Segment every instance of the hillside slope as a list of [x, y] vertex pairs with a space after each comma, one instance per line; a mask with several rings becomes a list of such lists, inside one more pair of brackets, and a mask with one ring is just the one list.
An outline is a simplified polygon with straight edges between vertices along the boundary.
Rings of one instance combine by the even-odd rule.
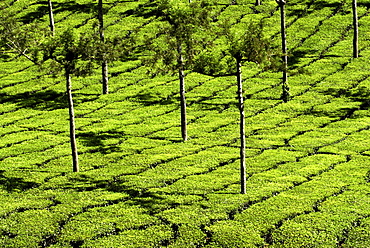
[[[370, 62], [370, 11], [368, 2], [359, 1], [360, 57], [352, 60], [352, 25], [351, 4], [350, 0], [306, 1], [291, 0], [287, 5], [287, 32], [292, 100], [286, 103], [281, 102], [281, 72], [261, 71], [257, 66], [243, 65], [246, 100], [247, 160], [247, 195], [239, 195], [239, 139], [235, 76], [211, 76], [189, 71], [186, 77], [188, 102], [189, 140], [181, 143], [177, 77], [169, 75], [152, 77], [139, 58], [111, 64], [110, 95], [102, 95], [98, 72], [90, 77], [73, 79], [73, 93], [75, 98], [77, 134], [81, 172], [72, 173], [68, 127], [68, 114], [63, 77], [52, 77], [28, 61], [13, 55], [2, 54], [0, 67], [0, 243], [1, 247], [370, 247], [370, 186], [369, 181], [370, 131], [369, 90]], [[151, 11], [153, 3], [146, 1], [123, 1], [109, 0], [104, 2], [108, 11], [106, 17], [106, 36], [139, 28], [139, 34], [155, 37], [153, 26], [158, 21]], [[266, 31], [273, 44], [279, 44], [279, 12], [274, 1], [263, 1], [262, 6], [254, 7], [254, 1], [243, 0], [232, 6], [229, 1], [217, 1], [218, 20], [229, 19], [238, 24], [252, 18], [265, 18]], [[71, 26], [82, 31], [92, 27], [94, 20], [91, 1], [81, 0], [69, 1], [57, 0], [53, 2], [57, 33]], [[48, 23], [46, 1], [30, 0], [6, 0], [7, 9], [26, 22], [35, 20], [46, 27]]]

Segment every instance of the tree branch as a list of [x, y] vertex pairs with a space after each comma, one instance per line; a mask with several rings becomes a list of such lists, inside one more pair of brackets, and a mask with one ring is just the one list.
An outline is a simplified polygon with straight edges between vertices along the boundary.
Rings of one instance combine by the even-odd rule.
[[26, 58], [32, 62], [36, 65], [40, 65], [39, 64], [36, 60], [32, 59], [29, 55], [26, 54], [27, 49], [23, 50], [20, 49], [19, 46], [16, 45], [14, 41], [9, 40], [7, 40], [15, 46], [12, 46], [8, 43], [6, 43], [7, 46], [12, 49], [17, 51], [17, 53], [18, 53]]

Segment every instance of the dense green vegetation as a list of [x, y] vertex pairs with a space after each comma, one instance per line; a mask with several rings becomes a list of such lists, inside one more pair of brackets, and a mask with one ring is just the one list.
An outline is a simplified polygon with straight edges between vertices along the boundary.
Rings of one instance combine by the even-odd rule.
[[[188, 142], [181, 142], [178, 80], [176, 75], [151, 75], [138, 54], [125, 61], [117, 61], [110, 65], [110, 95], [101, 95], [100, 68], [91, 76], [73, 79], [76, 120], [76, 130], [80, 162], [80, 173], [71, 172], [67, 100], [63, 76], [54, 77], [28, 60], [11, 53], [0, 53], [0, 246], [5, 247], [334, 247], [370, 247], [370, 143], [369, 81], [370, 71], [370, 39], [370, 2], [358, 1], [359, 29], [359, 58], [352, 59], [352, 30], [351, 0], [290, 0], [286, 6], [289, 77], [291, 100], [285, 103], [281, 99], [281, 72], [263, 71], [254, 64], [244, 63], [242, 67], [245, 93], [247, 182], [245, 195], [239, 194], [239, 126], [235, 75], [229, 75], [228, 58], [216, 49], [201, 55], [220, 68], [217, 75], [186, 71], [188, 110]], [[134, 29], [136, 45], [143, 47], [149, 37], [155, 38], [158, 21], [152, 1], [126, 1], [106, 0], [105, 37], [113, 37], [117, 32], [125, 34]], [[266, 34], [273, 46], [279, 46], [280, 17], [276, 1], [262, 1], [262, 5], [254, 7], [254, 1], [238, 0], [236, 5], [230, 5], [231, 1], [220, 0], [215, 3], [216, 23], [227, 20], [237, 27], [251, 20], [264, 19]], [[95, 21], [94, 2], [85, 0], [66, 1], [57, 0], [53, 2], [56, 33], [72, 27], [81, 32], [92, 28]], [[33, 0], [3, 0], [0, 7], [26, 23], [37, 22], [40, 27], [48, 27], [47, 1]]]

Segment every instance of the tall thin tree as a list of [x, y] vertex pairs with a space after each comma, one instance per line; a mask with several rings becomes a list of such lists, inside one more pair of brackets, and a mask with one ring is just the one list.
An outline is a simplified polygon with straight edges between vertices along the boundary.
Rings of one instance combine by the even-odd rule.
[[246, 152], [245, 131], [245, 116], [244, 107], [243, 86], [242, 80], [241, 61], [242, 57], [241, 54], [235, 56], [236, 61], [236, 65], [237, 87], [237, 95], [239, 106], [240, 121], [239, 125], [240, 135], [240, 175], [241, 189], [241, 193], [244, 194], [246, 193]]
[[358, 21], [357, 6], [357, 2], [356, 0], [352, 0], [352, 4], [353, 20], [354, 33], [353, 36], [353, 56], [354, 58], [358, 58], [359, 54], [358, 49], [358, 37], [359, 33], [358, 26]]
[[68, 99], [69, 120], [70, 132], [70, 142], [71, 146], [72, 158], [73, 172], [78, 172], [79, 170], [79, 164], [77, 147], [76, 136], [75, 120], [74, 107], [72, 92], [72, 83], [71, 76], [72, 72], [71, 72], [69, 67], [65, 65], [65, 69], [66, 87], [66, 91]]
[[290, 98], [290, 91], [288, 83], [288, 73], [287, 75], [288, 69], [288, 62], [287, 49], [286, 34], [285, 13], [285, 9], [286, 1], [284, 0], [276, 0], [277, 3], [280, 9], [281, 25], [281, 31], [282, 51], [282, 57], [283, 65], [282, 72], [283, 70], [282, 87], [282, 92], [281, 99], [285, 102], [287, 102]]
[[187, 107], [185, 93], [186, 93], [185, 82], [184, 64], [182, 46], [181, 44], [178, 44], [177, 48], [178, 54], [178, 70], [180, 85], [179, 83], [180, 89], [180, 105], [181, 111], [180, 109], [181, 121], [181, 132], [183, 140], [185, 141], [188, 139], [187, 132], [187, 122], [186, 105]]
[[71, 150], [73, 169], [74, 173], [79, 171], [79, 164], [76, 138], [75, 115], [72, 91], [72, 76], [83, 76], [91, 74], [94, 68], [93, 63], [98, 55], [101, 43], [95, 39], [92, 34], [83, 34], [77, 35], [71, 28], [58, 35], [52, 37], [40, 47], [44, 54], [43, 59], [43, 63], [50, 61], [49, 67], [56, 73], [62, 71], [64, 75], [66, 84], [66, 92], [68, 100], [69, 118], [69, 128]]
[[[104, 53], [102, 56], [102, 65], [101, 63], [102, 71], [102, 85], [103, 91], [102, 89], [103, 94], [107, 94], [109, 93], [109, 89], [108, 80], [109, 82], [108, 73], [108, 63], [106, 59], [105, 58]], [[103, 0], [98, 0], [98, 14], [99, 30], [99, 34], [101, 42], [103, 43], [105, 42], [104, 29], [104, 17]], [[102, 51], [103, 53], [105, 52], [103, 51]]]
[[129, 53], [124, 50], [123, 41], [126, 46], [126, 39], [118, 37], [103, 43], [100, 40], [95, 38], [97, 34], [84, 34], [76, 35], [73, 29], [69, 29], [60, 34], [54, 36], [50, 36], [50, 31], [40, 28], [37, 23], [25, 24], [19, 22], [11, 15], [1, 13], [3, 18], [0, 18], [0, 48], [24, 57], [35, 64], [53, 73], [63, 72], [66, 84], [66, 92], [68, 100], [70, 135], [70, 139], [72, 155], [73, 171], [75, 172], [79, 171], [78, 155], [76, 142], [75, 119], [72, 91], [72, 76], [84, 76], [92, 73], [94, 67], [92, 63], [101, 62], [101, 51], [105, 51], [105, 54], [110, 58], [109, 62], [123, 57]]
[[153, 43], [153, 39], [148, 40], [149, 50], [154, 53], [145, 61], [155, 71], [164, 73], [173, 72], [177, 72], [179, 77], [180, 105], [180, 112], [181, 133], [183, 141], [188, 140], [187, 126], [185, 73], [185, 69], [190, 69], [194, 63], [193, 57], [204, 49], [203, 45], [206, 43], [206, 35], [211, 19], [211, 9], [212, 5], [205, 0], [188, 3], [175, 3], [165, 0], [158, 3], [158, 12], [165, 23], [161, 23], [160, 31], [157, 36], [158, 37]]
[[52, 1], [50, 0], [48, 0], [48, 8], [49, 12], [48, 10], [49, 16], [49, 26], [51, 31], [53, 35], [55, 34], [55, 30], [54, 17], [53, 12]]
[[68, 100], [69, 109], [70, 139], [73, 161], [73, 171], [75, 172], [79, 171], [78, 160], [75, 131], [75, 120], [72, 95], [71, 74], [83, 74], [85, 69], [76, 68], [76, 63], [81, 54], [85, 56], [87, 51], [93, 49], [88, 49], [87, 40], [81, 39], [76, 47], [76, 41], [72, 39], [74, 37], [71, 30], [66, 31], [59, 37], [52, 37], [46, 38], [44, 30], [39, 29], [35, 26], [31, 24], [27, 25], [22, 25], [10, 17], [7, 21], [3, 20], [0, 32], [0, 40], [11, 49], [31, 61], [37, 65], [41, 66], [44, 61], [40, 59], [39, 53], [43, 53], [43, 59], [47, 61], [50, 57], [57, 64], [53, 66], [53, 71], [59, 71], [60, 68], [63, 68], [66, 81], [66, 89]]
[[239, 127], [240, 135], [240, 177], [241, 193], [246, 194], [246, 152], [245, 129], [245, 119], [244, 106], [245, 106], [243, 94], [242, 65], [242, 61], [252, 62], [265, 65], [270, 63], [271, 59], [267, 40], [262, 36], [263, 24], [262, 23], [251, 23], [247, 26], [243, 27], [243, 32], [241, 27], [237, 28], [233, 28], [230, 24], [226, 23], [224, 24], [222, 33], [226, 38], [228, 51], [235, 60], [236, 64], [237, 94], [240, 119]]
[[70, 29], [65, 31], [60, 35], [54, 37], [44, 44], [42, 48], [44, 55], [44, 61], [52, 60], [50, 66], [54, 72], [63, 71], [66, 82], [66, 92], [68, 101], [69, 119], [69, 130], [71, 150], [73, 170], [73, 172], [79, 172], [79, 166], [78, 153], [77, 149], [74, 107], [72, 91], [72, 81], [71, 76], [75, 75], [79, 76], [89, 74], [92, 70], [91, 63], [87, 64], [91, 66], [78, 67], [76, 62], [90, 60], [91, 53], [94, 49], [89, 49], [93, 40], [83, 36], [77, 37], [73, 31]]

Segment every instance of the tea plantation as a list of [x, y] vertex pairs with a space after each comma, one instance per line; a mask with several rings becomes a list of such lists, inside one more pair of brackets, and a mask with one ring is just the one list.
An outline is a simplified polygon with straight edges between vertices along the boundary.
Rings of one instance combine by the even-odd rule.
[[[239, 175], [239, 114], [237, 104], [235, 75], [207, 75], [193, 71], [186, 71], [189, 141], [182, 142], [180, 128], [179, 86], [177, 75], [151, 75], [140, 56], [110, 64], [110, 95], [101, 95], [100, 68], [91, 76], [72, 79], [75, 105], [77, 142], [80, 162], [80, 172], [72, 173], [67, 101], [63, 76], [54, 77], [31, 62], [15, 54], [1, 53], [0, 67], [0, 247], [175, 247], [346, 247], [351, 248], [370, 247], [370, 1], [358, 0], [359, 30], [359, 58], [352, 59], [352, 16], [350, 0], [288, 0], [286, 7], [287, 41], [289, 53], [289, 80], [292, 99], [285, 103], [281, 100], [281, 72], [262, 69], [256, 65], [245, 63], [242, 68], [245, 92], [247, 163], [247, 194], [240, 194]], [[155, 38], [158, 19], [151, 11], [155, 3], [147, 0], [130, 1], [104, 0], [106, 37], [136, 29], [137, 46], [144, 44], [144, 37]], [[266, 35], [276, 47], [280, 44], [280, 13], [275, 1], [267, 0], [257, 7], [253, 0], [239, 0], [234, 4], [227, 0], [218, 0], [214, 7], [217, 13], [214, 22], [228, 19], [235, 25], [254, 19], [264, 19]], [[97, 1], [83, 0], [53, 0], [56, 34], [70, 26], [79, 31], [91, 29], [96, 18], [92, 8]], [[3, 0], [1, 7], [26, 23], [36, 22], [41, 26], [48, 26], [47, 0]]]

